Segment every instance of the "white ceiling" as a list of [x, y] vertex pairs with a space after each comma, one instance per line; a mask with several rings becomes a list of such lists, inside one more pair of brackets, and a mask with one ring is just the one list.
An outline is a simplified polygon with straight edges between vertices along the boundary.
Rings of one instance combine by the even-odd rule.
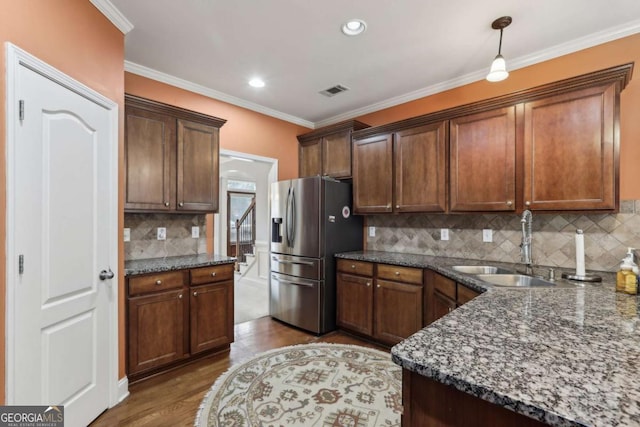
[[[317, 127], [344, 120], [484, 78], [498, 47], [499, 32], [490, 27], [494, 19], [504, 15], [511, 15], [514, 21], [504, 32], [502, 52], [512, 70], [621, 37], [640, 32], [640, 0], [446, 0], [180, 0], [110, 0], [113, 5], [135, 26], [125, 37], [126, 70], [309, 127]], [[357, 37], [347, 37], [340, 32], [340, 25], [350, 18], [360, 18], [368, 24], [367, 32]], [[338, 84], [351, 89], [329, 99], [317, 92]], [[266, 87], [256, 90], [246, 82], [256, 75], [266, 80]]]

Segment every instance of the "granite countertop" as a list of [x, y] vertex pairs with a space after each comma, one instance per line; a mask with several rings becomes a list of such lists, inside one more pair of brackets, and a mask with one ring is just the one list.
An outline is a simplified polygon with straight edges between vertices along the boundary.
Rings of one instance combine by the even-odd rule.
[[516, 269], [519, 265], [381, 252], [355, 252], [336, 255], [341, 258], [386, 263], [432, 269], [468, 286], [486, 292], [393, 347], [391, 352], [394, 362], [403, 367], [514, 411], [556, 426], [585, 426], [640, 425], [640, 332], [637, 297], [616, 293], [613, 273], [598, 272], [603, 278], [603, 283], [564, 288], [522, 289], [493, 287], [468, 275], [455, 272], [449, 266], [459, 264], [490, 264]]
[[176, 256], [125, 261], [125, 276], [135, 275], [149, 273], [155, 273], [176, 270], [217, 265], [234, 263], [237, 259], [235, 258], [213, 254], [199, 254], [195, 255]]

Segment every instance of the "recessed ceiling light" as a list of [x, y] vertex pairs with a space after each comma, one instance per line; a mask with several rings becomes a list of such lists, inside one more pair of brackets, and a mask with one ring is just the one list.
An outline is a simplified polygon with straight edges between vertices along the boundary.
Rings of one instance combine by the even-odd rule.
[[342, 25], [341, 29], [344, 34], [348, 36], [354, 36], [358, 35], [362, 33], [366, 30], [366, 24], [363, 20], [357, 19], [351, 19]]
[[265, 82], [262, 79], [258, 78], [254, 78], [249, 81], [249, 85], [256, 88], [261, 88], [265, 86]]

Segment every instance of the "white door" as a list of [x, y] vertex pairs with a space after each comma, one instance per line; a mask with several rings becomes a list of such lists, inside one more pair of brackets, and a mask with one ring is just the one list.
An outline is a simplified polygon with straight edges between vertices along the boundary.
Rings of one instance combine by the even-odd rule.
[[23, 102], [25, 115], [13, 117], [14, 138], [9, 143], [8, 211], [8, 224], [13, 227], [7, 264], [12, 263], [7, 283], [13, 294], [12, 319], [7, 329], [10, 376], [8, 398], [10, 404], [64, 405], [66, 426], [85, 426], [110, 406], [110, 306], [115, 303], [117, 278], [99, 277], [103, 269], [108, 277], [116, 269], [117, 257], [113, 256], [113, 242], [116, 238], [112, 212], [115, 169], [112, 153], [114, 140], [110, 110], [21, 64], [15, 76], [14, 97]]

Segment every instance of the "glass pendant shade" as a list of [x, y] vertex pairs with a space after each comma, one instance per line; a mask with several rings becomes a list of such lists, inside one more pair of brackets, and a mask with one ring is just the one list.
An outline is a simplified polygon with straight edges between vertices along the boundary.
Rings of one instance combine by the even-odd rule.
[[496, 82], [501, 81], [507, 78], [509, 74], [506, 69], [506, 64], [505, 60], [502, 55], [498, 54], [492, 62], [489, 74], [486, 76], [486, 80], [492, 82]]

